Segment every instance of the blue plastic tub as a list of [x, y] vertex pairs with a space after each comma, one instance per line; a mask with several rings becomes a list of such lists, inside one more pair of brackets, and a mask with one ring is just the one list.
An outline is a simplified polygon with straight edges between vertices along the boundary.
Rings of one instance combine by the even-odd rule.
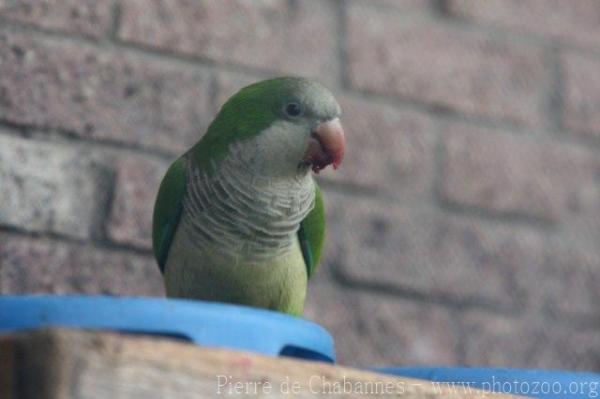
[[138, 298], [75, 296], [0, 296], [0, 334], [52, 327], [79, 328], [87, 330], [108, 330], [135, 334], [156, 335], [185, 340], [200, 345], [249, 351], [272, 356], [288, 356], [306, 359], [334, 362], [335, 356], [333, 339], [327, 331], [317, 324], [281, 313], [241, 306], [209, 302], [152, 298]]
[[459, 393], [467, 392], [471, 388], [481, 389], [487, 393], [503, 393], [547, 399], [570, 398], [597, 398], [600, 394], [600, 374], [579, 372], [570, 372], [543, 370], [529, 370], [486, 368], [381, 368], [375, 370], [382, 373], [438, 382], [436, 386], [448, 388]]

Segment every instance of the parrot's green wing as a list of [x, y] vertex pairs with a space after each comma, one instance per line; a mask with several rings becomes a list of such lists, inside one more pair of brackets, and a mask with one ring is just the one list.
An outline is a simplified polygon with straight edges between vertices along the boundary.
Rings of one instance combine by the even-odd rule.
[[325, 209], [320, 187], [315, 183], [315, 205], [313, 209], [300, 224], [300, 228], [298, 232], [298, 236], [304, 259], [306, 264], [309, 279], [315, 272], [321, 257], [325, 236]]
[[174, 235], [180, 219], [183, 207], [182, 202], [186, 189], [186, 166], [187, 162], [185, 158], [181, 157], [171, 165], [161, 183], [155, 204], [153, 218], [153, 251], [161, 272], [164, 272], [168, 254]]

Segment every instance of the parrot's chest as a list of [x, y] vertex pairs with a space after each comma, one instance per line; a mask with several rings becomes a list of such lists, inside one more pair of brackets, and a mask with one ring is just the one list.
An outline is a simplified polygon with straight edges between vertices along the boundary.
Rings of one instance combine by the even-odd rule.
[[165, 269], [165, 281], [168, 296], [230, 302], [279, 310], [295, 314], [302, 312], [306, 292], [307, 278], [306, 268], [297, 235], [300, 223], [313, 208], [315, 200], [315, 188], [311, 175], [292, 181], [267, 181], [242, 170], [234, 163], [225, 163], [216, 174], [210, 176], [199, 170], [188, 170], [188, 184], [181, 217], [169, 253]]
[[216, 253], [235, 265], [251, 265], [260, 264], [283, 255], [290, 251], [297, 239], [297, 233], [300, 223], [314, 207], [315, 197], [314, 183], [310, 174], [293, 179], [268, 180], [259, 176], [244, 168], [242, 163], [233, 158], [222, 163], [218, 171], [211, 175], [192, 166], [188, 172], [188, 189], [184, 200], [180, 227], [200, 253]]

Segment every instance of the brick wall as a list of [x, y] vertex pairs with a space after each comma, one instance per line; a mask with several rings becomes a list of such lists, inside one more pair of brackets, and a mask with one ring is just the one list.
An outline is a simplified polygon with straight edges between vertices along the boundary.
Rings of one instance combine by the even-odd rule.
[[330, 218], [326, 259], [310, 289], [307, 316], [325, 325], [335, 336], [343, 363], [379, 365], [455, 364], [600, 370], [600, 4], [595, 0], [436, 0], [357, 0], [353, 1], [267, 0], [196, 1], [174, 0], [0, 0], [0, 289], [2, 293], [104, 293], [124, 295], [164, 295], [159, 273], [150, 253], [151, 212], [157, 186], [170, 161], [198, 139], [222, 102], [242, 85], [274, 75], [294, 73], [316, 77], [334, 90], [344, 108], [349, 147], [347, 159], [339, 173], [325, 172], [321, 177]]

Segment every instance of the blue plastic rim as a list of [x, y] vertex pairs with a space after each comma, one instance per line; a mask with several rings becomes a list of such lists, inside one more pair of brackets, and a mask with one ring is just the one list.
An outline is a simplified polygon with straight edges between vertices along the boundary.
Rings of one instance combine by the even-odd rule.
[[116, 331], [135, 334], [156, 335], [185, 340], [199, 345], [249, 351], [272, 356], [285, 356], [330, 362], [335, 362], [334, 342], [330, 334], [322, 327], [314, 323], [277, 312], [241, 306], [209, 302], [155, 298], [130, 298], [99, 296], [0, 296], [0, 334], [53, 327]]
[[458, 393], [468, 393], [468, 389], [473, 388], [480, 389], [487, 393], [503, 393], [544, 399], [573, 398], [595, 398], [600, 396], [600, 374], [592, 373], [543, 370], [528, 370], [493, 368], [380, 368], [375, 370], [382, 373], [437, 382], [436, 386], [447, 388]]

